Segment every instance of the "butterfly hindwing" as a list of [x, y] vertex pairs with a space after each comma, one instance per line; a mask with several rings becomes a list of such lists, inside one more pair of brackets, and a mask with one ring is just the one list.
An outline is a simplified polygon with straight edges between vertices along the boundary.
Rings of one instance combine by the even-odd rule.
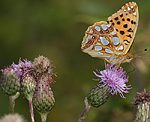
[[116, 31], [112, 25], [107, 23], [108, 22], [100, 21], [102, 22], [97, 22], [93, 25], [88, 28], [85, 34], [85, 36], [82, 43], [82, 47], [81, 47], [83, 51], [87, 53], [93, 57], [108, 58], [114, 54], [115, 51], [116, 53], [116, 48], [120, 43], [120, 41], [116, 33]]

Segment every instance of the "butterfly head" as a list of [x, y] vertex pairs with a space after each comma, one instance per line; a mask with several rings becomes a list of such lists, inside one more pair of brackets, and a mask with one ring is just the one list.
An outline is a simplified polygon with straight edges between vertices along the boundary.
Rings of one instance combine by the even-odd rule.
[[130, 53], [127, 53], [124, 57], [124, 62], [128, 62], [126, 63], [132, 62], [130, 61], [134, 59], [134, 55]]

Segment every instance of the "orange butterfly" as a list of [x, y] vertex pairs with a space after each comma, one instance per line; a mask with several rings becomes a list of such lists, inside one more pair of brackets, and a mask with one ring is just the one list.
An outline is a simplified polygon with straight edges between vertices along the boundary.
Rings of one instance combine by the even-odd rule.
[[128, 53], [130, 49], [134, 39], [138, 24], [139, 15], [138, 11], [138, 7], [136, 3], [134, 2], [128, 2], [130, 3], [126, 3], [121, 9], [111, 16], [109, 17], [107, 22], [103, 21], [97, 22], [93, 24], [95, 25], [90, 26], [85, 33], [85, 35], [83, 39], [81, 48], [83, 52], [87, 53], [93, 57], [96, 57], [104, 59], [108, 62], [113, 64], [117, 64], [120, 65], [120, 64], [125, 62], [129, 62], [133, 59], [133, 55], [129, 53]]

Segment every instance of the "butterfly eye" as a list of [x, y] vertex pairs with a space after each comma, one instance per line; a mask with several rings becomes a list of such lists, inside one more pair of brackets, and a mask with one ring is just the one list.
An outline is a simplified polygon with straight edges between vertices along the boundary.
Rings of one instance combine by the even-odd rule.
[[147, 50], [148, 49], [144, 49], [145, 53]]

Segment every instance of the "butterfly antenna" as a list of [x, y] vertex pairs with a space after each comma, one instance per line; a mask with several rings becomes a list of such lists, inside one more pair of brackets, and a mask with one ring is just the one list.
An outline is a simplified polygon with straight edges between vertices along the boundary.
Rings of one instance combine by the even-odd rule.
[[107, 63], [105, 59], [104, 61], [105, 69], [107, 67]]

